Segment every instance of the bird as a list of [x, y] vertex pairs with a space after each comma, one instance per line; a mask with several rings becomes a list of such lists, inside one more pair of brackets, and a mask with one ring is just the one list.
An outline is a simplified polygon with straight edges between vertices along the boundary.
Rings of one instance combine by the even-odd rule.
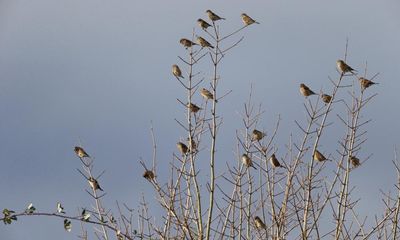
[[91, 177], [89, 177], [88, 182], [92, 189], [95, 191], [98, 189], [98, 190], [103, 191], [103, 190], [100, 186], [98, 182], [95, 178]]
[[202, 29], [205, 30], [209, 27], [212, 27], [212, 25], [211, 25], [207, 22], [204, 20], [200, 18], [197, 20], [197, 22]]
[[181, 78], [179, 77], [184, 78], [182, 75], [182, 73], [178, 65], [174, 64], [173, 66], [172, 64], [172, 72], [175, 77], [179, 78]]
[[276, 157], [275, 154], [272, 154], [270, 158], [269, 159], [271, 164], [274, 168], [277, 167], [282, 167], [282, 166]]
[[303, 96], [307, 97], [311, 95], [315, 95], [316, 93], [313, 92], [310, 88], [305, 85], [306, 84], [301, 83], [300, 86], [300, 91]]
[[243, 154], [241, 157], [242, 163], [247, 167], [253, 167], [254, 169], [258, 169], [256, 168], [255, 168], [250, 157], [246, 154]]
[[375, 84], [379, 84], [377, 83], [362, 77], [360, 77], [359, 80], [361, 87], [362, 90], [364, 90], [369, 87]]
[[189, 151], [189, 150], [186, 144], [182, 143], [183, 142], [178, 142], [177, 145], [177, 147], [180, 153], [183, 155], [187, 154]]
[[187, 39], [183, 38], [179, 40], [181, 41], [180, 42], [186, 49], [193, 46], [193, 45], [197, 45], [197, 44]]
[[353, 74], [355, 73], [352, 71], [357, 71], [355, 70], [344, 62], [344, 61], [340, 59], [336, 61], [337, 67], [340, 72], [344, 74], [347, 72], [351, 72]]
[[203, 38], [199, 36], [198, 38], [197, 36], [197, 42], [200, 46], [204, 48], [207, 47], [214, 48], [208, 41]]
[[85, 221], [89, 221], [91, 215], [90, 212], [86, 211], [86, 209], [83, 209], [81, 215], [81, 220]]
[[153, 171], [149, 170], [147, 170], [143, 173], [143, 177], [148, 180], [151, 181], [153, 178], [154, 180], [155, 175]]
[[66, 219], [64, 219], [64, 229], [69, 232], [71, 232], [72, 226], [72, 224], [70, 220]]
[[225, 20], [225, 18], [222, 18], [217, 15], [210, 10], [207, 10], [206, 13], [207, 13], [210, 20], [214, 22], [215, 21], [221, 20]]
[[57, 213], [61, 213], [65, 214], [64, 208], [63, 207], [59, 201], [57, 204]]
[[266, 134], [256, 129], [255, 128], [252, 132], [252, 135], [251, 140], [254, 141], [260, 141], [265, 135]]
[[317, 150], [316, 149], [313, 155], [313, 159], [320, 162], [327, 160], [327, 158], [321, 153]]
[[243, 23], [247, 26], [252, 24], [254, 23], [258, 24], [260, 23], [256, 21], [247, 15], [246, 13], [242, 13], [241, 15]]
[[360, 161], [357, 157], [353, 156], [350, 157], [351, 164], [355, 167], [357, 167], [361, 165], [360, 162]]
[[74, 149], [75, 152], [79, 158], [83, 158], [88, 157], [88, 158], [90, 157], [82, 147], [75, 146]]
[[187, 106], [189, 108], [190, 112], [196, 113], [200, 110], [203, 108], [201, 108], [196, 105], [192, 103], [188, 103]]
[[[208, 90], [204, 88], [203, 87], [200, 91], [201, 97], [202, 95], [205, 99], [209, 100], [213, 100], [214, 98], [213, 94]], [[216, 99], [215, 102], [218, 102]]]
[[266, 225], [265, 224], [261, 219], [260, 217], [256, 216], [254, 219], [256, 228], [261, 229], [266, 229]]
[[321, 98], [323, 102], [327, 104], [331, 102], [332, 98], [333, 97], [327, 94], [321, 94]]

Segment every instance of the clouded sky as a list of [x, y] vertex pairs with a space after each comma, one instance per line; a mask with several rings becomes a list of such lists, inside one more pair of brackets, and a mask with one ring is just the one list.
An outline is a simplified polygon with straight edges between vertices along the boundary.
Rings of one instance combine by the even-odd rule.
[[[142, 193], [152, 198], [147, 182], [141, 177], [143, 168], [138, 164], [139, 158], [150, 160], [152, 147], [149, 130], [152, 120], [158, 142], [160, 161], [168, 162], [175, 150], [175, 143], [184, 134], [173, 118], [183, 118], [185, 110], [175, 99], [185, 97], [183, 90], [170, 73], [171, 64], [179, 63], [178, 55], [184, 56], [185, 52], [178, 42], [181, 37], [191, 37], [193, 27], [200, 33], [195, 21], [200, 17], [206, 18], [205, 10], [211, 9], [228, 20], [221, 23], [221, 31], [227, 33], [241, 25], [240, 13], [245, 12], [257, 19], [261, 24], [246, 29], [238, 36], [245, 35], [244, 41], [227, 56], [221, 67], [221, 91], [233, 91], [220, 104], [224, 118], [218, 150], [223, 165], [234, 158], [235, 130], [242, 127], [237, 111], [241, 111], [252, 84], [256, 103], [261, 102], [266, 111], [260, 124], [262, 128], [271, 130], [279, 113], [282, 119], [281, 128], [276, 144], [283, 153], [290, 133], [298, 133], [294, 120], [304, 121], [303, 97], [299, 96], [298, 85], [303, 82], [317, 90], [331, 88], [327, 76], [336, 77], [335, 62], [344, 55], [345, 43], [349, 38], [349, 52], [348, 61], [355, 69], [363, 69], [367, 60], [369, 77], [378, 72], [380, 85], [372, 87], [370, 93], [379, 93], [363, 115], [364, 119], [374, 119], [368, 126], [368, 140], [360, 157], [373, 156], [354, 174], [355, 194], [365, 200], [358, 205], [364, 214], [371, 213], [371, 207], [377, 211], [382, 208], [378, 189], [391, 189], [395, 180], [395, 173], [391, 163], [394, 147], [399, 145], [400, 115], [397, 109], [400, 86], [400, 3], [395, 0], [317, 1], [157, 1], [35, 0], [0, 0], [0, 208], [23, 210], [31, 201], [40, 210], [54, 212], [56, 202], [62, 201], [66, 209], [76, 212], [79, 206], [90, 206], [90, 200], [84, 190], [88, 186], [76, 170], [80, 165], [72, 147], [81, 143], [89, 153], [96, 158], [96, 171], [107, 170], [101, 179], [107, 194], [105, 201], [111, 207], [118, 200], [136, 208]], [[79, 231], [64, 232], [61, 219], [31, 218], [27, 217], [10, 226], [0, 225], [0, 239], [14, 240], [27, 239], [75, 239]], [[326, 139], [323, 143], [328, 152], [335, 152], [337, 139]], [[204, 77], [210, 77], [210, 72], [204, 72]]]

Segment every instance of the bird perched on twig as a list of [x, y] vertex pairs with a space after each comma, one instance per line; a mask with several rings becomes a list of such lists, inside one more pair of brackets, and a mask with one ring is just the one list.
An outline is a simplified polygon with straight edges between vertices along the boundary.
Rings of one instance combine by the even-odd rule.
[[88, 158], [90, 157], [82, 147], [75, 146], [74, 148], [74, 152], [76, 153], [79, 158], [83, 158], [88, 157]]
[[150, 181], [155, 178], [155, 176], [154, 172], [150, 170], [146, 170], [143, 175], [144, 178]]
[[260, 141], [265, 135], [266, 134], [256, 129], [255, 128], [252, 132], [252, 135], [251, 140], [254, 141]]
[[[200, 94], [207, 100], [213, 100], [214, 98], [213, 94], [208, 90], [204, 88], [203, 88], [200, 90]], [[216, 99], [215, 102], [218, 102]]]
[[279, 167], [283, 167], [278, 160], [275, 155], [276, 154], [272, 154], [270, 158], [269, 159], [271, 164], [274, 168]]
[[260, 217], [256, 216], [254, 219], [256, 228], [259, 229], [266, 229], [266, 225], [265, 224], [261, 219]]
[[327, 158], [321, 153], [317, 150], [316, 149], [313, 155], [313, 159], [320, 162], [327, 160]]
[[186, 154], [190, 151], [189, 150], [187, 146], [188, 145], [183, 144], [185, 143], [179, 142], [177, 144], [177, 148], [181, 154], [185, 155]]
[[98, 190], [103, 191], [103, 190], [100, 186], [98, 182], [95, 178], [91, 177], [88, 180], [89, 184], [94, 191], [98, 189]]
[[173, 66], [172, 64], [172, 72], [175, 77], [180, 78], [184, 78], [182, 75], [182, 73], [178, 65], [174, 64]]
[[303, 96], [307, 97], [311, 95], [315, 95], [316, 93], [313, 92], [310, 88], [305, 85], [306, 84], [301, 83], [300, 86], [300, 92]]
[[360, 161], [357, 157], [353, 156], [351, 156], [350, 159], [351, 162], [354, 167], [357, 167], [361, 165], [360, 162]]
[[361, 87], [362, 90], [364, 90], [369, 87], [375, 84], [379, 84], [377, 83], [362, 77], [360, 77], [359, 80]]
[[321, 94], [321, 98], [324, 103], [329, 104], [331, 102], [332, 98], [333, 97], [327, 94]]
[[197, 42], [200, 46], [204, 48], [207, 47], [214, 48], [208, 41], [203, 38], [199, 36], [198, 38], [197, 36]]
[[189, 108], [190, 112], [196, 113], [200, 110], [203, 108], [201, 108], [196, 105], [192, 103], [188, 103], [187, 106]]
[[183, 38], [179, 40], [181, 41], [180, 42], [186, 49], [193, 46], [193, 45], [197, 45], [197, 44], [187, 39]]
[[351, 67], [344, 62], [344, 61], [339, 59], [338, 61], [337, 59], [336, 65], [337, 63], [337, 67], [340, 72], [344, 74], [348, 72], [352, 73], [353, 75], [355, 70], [352, 67]]
[[197, 22], [202, 29], [205, 30], [209, 27], [212, 27], [212, 25], [211, 25], [207, 22], [204, 20], [200, 18], [200, 19], [197, 20]]
[[242, 13], [241, 15], [243, 23], [247, 26], [255, 23], [258, 24], [260, 23], [256, 21], [247, 15], [248, 14]]
[[254, 169], [258, 169], [256, 168], [255, 168], [250, 157], [246, 154], [243, 154], [241, 158], [242, 162], [242, 164], [246, 166], [247, 168], [249, 167], [253, 167]]
[[225, 20], [225, 18], [222, 18], [217, 15], [210, 10], [207, 10], [206, 13], [207, 13], [210, 20], [214, 22], [215, 21], [221, 20]]

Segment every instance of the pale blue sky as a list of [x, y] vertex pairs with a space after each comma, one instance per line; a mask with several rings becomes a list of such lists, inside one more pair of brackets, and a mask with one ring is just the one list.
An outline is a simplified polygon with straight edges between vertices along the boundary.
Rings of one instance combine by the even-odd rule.
[[[282, 122], [277, 144], [282, 152], [290, 133], [299, 133], [293, 119], [304, 120], [303, 100], [298, 91], [298, 84], [304, 82], [316, 89], [330, 89], [327, 76], [336, 77], [335, 61], [343, 56], [346, 38], [350, 38], [348, 63], [359, 70], [367, 60], [371, 74], [381, 72], [377, 80], [381, 85], [372, 87], [370, 93], [379, 93], [363, 115], [374, 120], [368, 125], [368, 141], [364, 147], [363, 158], [373, 153], [372, 158], [354, 174], [355, 193], [364, 200], [359, 206], [366, 215], [372, 209], [381, 210], [379, 189], [390, 189], [395, 179], [392, 163], [394, 146], [399, 145], [400, 119], [397, 94], [400, 89], [400, 3], [396, 0], [317, 1], [161, 1], [35, 0], [0, 0], [0, 177], [0, 208], [22, 209], [32, 201], [39, 210], [53, 211], [57, 201], [62, 201], [68, 211], [76, 211], [78, 206], [88, 206], [89, 200], [84, 190], [87, 186], [75, 169], [80, 167], [72, 149], [80, 140], [87, 151], [96, 158], [96, 170], [107, 169], [101, 180], [107, 193], [105, 200], [110, 207], [118, 200], [137, 207], [142, 192], [152, 198], [147, 182], [141, 177], [142, 168], [138, 163], [139, 156], [149, 160], [151, 156], [150, 121], [153, 122], [159, 145], [160, 161], [166, 164], [175, 149], [175, 143], [183, 133], [173, 118], [183, 118], [184, 109], [176, 101], [176, 97], [183, 97], [184, 93], [170, 73], [171, 64], [178, 63], [177, 55], [183, 56], [185, 52], [178, 42], [181, 37], [189, 37], [197, 19], [205, 16], [205, 10], [211, 9], [228, 20], [220, 24], [226, 33], [241, 25], [240, 14], [246, 12], [262, 24], [244, 30], [245, 39], [223, 62], [221, 76], [221, 91], [234, 91], [220, 104], [225, 121], [218, 147], [222, 166], [233, 157], [235, 129], [243, 127], [236, 111], [241, 111], [252, 83], [255, 89], [255, 100], [262, 103], [266, 111], [263, 117], [262, 128], [271, 130], [277, 115], [281, 114]], [[64, 232], [61, 219], [23, 218], [11, 226], [0, 225], [0, 239], [10, 240], [31, 239], [75, 239], [79, 231]], [[322, 143], [329, 152], [335, 152], [337, 139], [325, 139]]]

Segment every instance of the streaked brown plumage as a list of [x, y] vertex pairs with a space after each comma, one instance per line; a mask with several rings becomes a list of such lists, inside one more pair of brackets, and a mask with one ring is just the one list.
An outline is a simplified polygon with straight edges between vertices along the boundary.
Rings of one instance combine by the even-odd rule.
[[217, 15], [210, 10], [207, 10], [206, 13], [207, 13], [210, 20], [213, 21], [221, 20], [225, 20], [225, 18], [222, 18]]
[[209, 27], [212, 27], [212, 25], [211, 25], [204, 20], [202, 19], [198, 19], [197, 22], [202, 29], [205, 30]]
[[316, 149], [313, 155], [313, 159], [320, 162], [327, 160], [327, 158], [321, 153], [317, 150]]
[[203, 108], [201, 108], [196, 105], [192, 103], [189, 104], [188, 102], [187, 107], [189, 108], [190, 112], [191, 112], [195, 113], [202, 109]]
[[144, 178], [150, 181], [151, 180], [155, 178], [155, 176], [154, 172], [150, 170], [146, 170], [143, 175]]
[[188, 153], [188, 149], [189, 150], [187, 146], [188, 145], [183, 144], [185, 143], [179, 142], [177, 144], [177, 149], [178, 149], [180, 153], [184, 155], [184, 154]]
[[[203, 87], [200, 91], [200, 93], [205, 99], [209, 100], [213, 100], [214, 98], [213, 94], [208, 90], [204, 88]], [[217, 99], [216, 102], [218, 102]]]
[[251, 159], [247, 154], [243, 154], [241, 157], [242, 163], [244, 165], [247, 167], [254, 167], [252, 168], [256, 169], [253, 164]]
[[74, 152], [76, 153], [79, 158], [91, 157], [85, 152], [85, 150], [81, 147], [75, 146], [74, 148]]
[[197, 44], [187, 39], [183, 38], [181, 40], [180, 38], [180, 43], [186, 48], [192, 47], [193, 45], [197, 45]]
[[208, 42], [208, 41], [203, 38], [199, 36], [198, 38], [197, 36], [197, 42], [200, 46], [204, 48], [205, 47], [215, 48]]
[[266, 225], [265, 224], [261, 219], [260, 217], [256, 216], [254, 219], [256, 228], [259, 229], [266, 229]]
[[243, 23], [247, 26], [252, 24], [254, 23], [258, 24], [260, 23], [256, 21], [247, 15], [248, 14], [242, 13], [241, 15]]
[[252, 132], [252, 135], [251, 140], [254, 141], [260, 141], [265, 135], [266, 134], [256, 129], [255, 128]]
[[354, 73], [353, 71], [357, 71], [355, 70], [344, 62], [344, 61], [339, 59], [338, 61], [337, 59], [336, 65], [337, 63], [337, 67], [340, 72], [344, 74], [345, 73], [349, 72]]
[[333, 97], [327, 94], [321, 94], [321, 98], [324, 103], [329, 104], [327, 103], [331, 102], [332, 98]]
[[350, 157], [351, 164], [355, 167], [357, 167], [361, 165], [360, 161], [357, 157], [353, 156]]
[[375, 84], [379, 84], [377, 83], [362, 77], [360, 77], [359, 80], [361, 87], [362, 90], [364, 90], [369, 87]]
[[103, 190], [100, 186], [98, 182], [95, 178], [91, 177], [88, 180], [88, 182], [91, 187], [94, 191], [98, 189], [98, 190], [103, 191]]
[[172, 72], [175, 77], [180, 78], [178, 77], [184, 78], [182, 75], [182, 73], [178, 65], [174, 64], [173, 66], [172, 64]]
[[274, 167], [282, 167], [282, 166], [276, 157], [275, 154], [272, 154], [269, 160], [270, 160], [271, 165]]
[[300, 92], [303, 96], [307, 97], [311, 95], [315, 95], [316, 93], [313, 92], [310, 88], [305, 85], [306, 84], [301, 83], [300, 86]]

